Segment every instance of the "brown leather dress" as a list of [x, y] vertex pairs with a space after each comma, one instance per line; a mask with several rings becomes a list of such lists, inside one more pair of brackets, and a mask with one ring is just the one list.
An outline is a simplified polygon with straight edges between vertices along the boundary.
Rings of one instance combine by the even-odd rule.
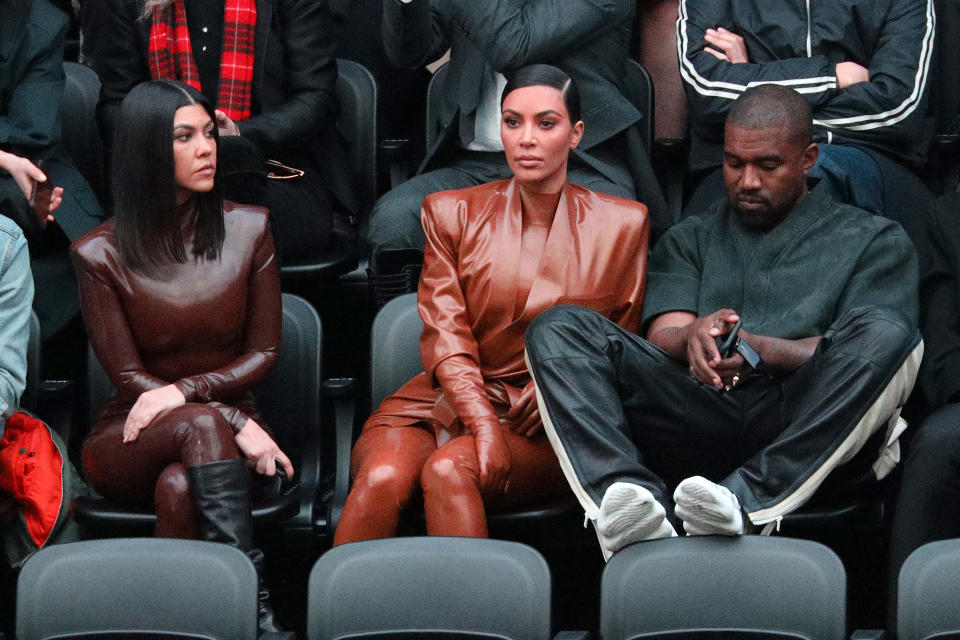
[[[118, 500], [148, 504], [156, 492], [186, 484], [182, 468], [213, 460], [235, 458], [239, 455], [232, 435], [250, 418], [260, 423], [251, 388], [274, 364], [281, 331], [281, 305], [279, 275], [266, 209], [228, 203], [224, 205], [225, 238], [220, 259], [209, 260], [192, 256], [192, 226], [182, 227], [188, 260], [144, 271], [127, 269], [118, 252], [112, 221], [108, 221], [73, 244], [71, 253], [78, 279], [83, 314], [92, 347], [116, 389], [116, 396], [104, 407], [83, 446], [83, 463], [87, 478], [102, 495]], [[184, 394], [187, 404], [160, 412], [133, 443], [122, 444], [122, 428], [130, 409], [141, 393], [173, 383]], [[158, 504], [158, 533], [161, 528], [162, 505]]]
[[[352, 456], [353, 486], [336, 532], [335, 543], [394, 535], [401, 510], [409, 503], [417, 487], [423, 488], [428, 534], [486, 536], [484, 505], [509, 506], [534, 501], [566, 489], [554, 455], [542, 431], [529, 439], [503, 429], [511, 460], [507, 492], [497, 495], [483, 495], [478, 485], [478, 463], [474, 438], [479, 424], [500, 421], [531, 381], [524, 360], [523, 333], [536, 315], [550, 306], [569, 303], [594, 309], [631, 331], [639, 325], [645, 282], [648, 224], [645, 205], [608, 196], [570, 184], [565, 185], [541, 252], [524, 247], [524, 240], [536, 242], [537, 231], [523, 210], [518, 183], [511, 180], [430, 195], [423, 204], [422, 219], [427, 238], [424, 265], [418, 292], [419, 312], [425, 323], [420, 345], [425, 370], [387, 398], [368, 419]], [[534, 266], [522, 263], [531, 255], [538, 260]]]

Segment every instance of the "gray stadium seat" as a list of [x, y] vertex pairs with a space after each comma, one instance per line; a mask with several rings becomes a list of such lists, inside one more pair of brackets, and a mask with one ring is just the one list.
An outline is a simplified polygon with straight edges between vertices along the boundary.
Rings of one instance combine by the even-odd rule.
[[[897, 608], [897, 639], [902, 640], [960, 640], [960, 538], [928, 543], [915, 550], [904, 563], [899, 574]], [[942, 517], [956, 517], [956, 514], [942, 514]]]
[[335, 547], [318, 560], [310, 575], [308, 587], [307, 640], [362, 639], [406, 639], [459, 640], [486, 639], [547, 640], [550, 636], [550, 574], [545, 560], [534, 549], [517, 543], [482, 539], [433, 537], [429, 538], [401, 538], [353, 543]]
[[51, 546], [39, 551], [26, 562], [19, 576], [17, 590], [16, 635], [20, 640], [119, 640], [123, 639], [164, 640], [257, 640], [257, 576], [251, 561], [240, 551], [227, 545], [189, 540], [116, 538]]
[[718, 537], [689, 536], [636, 543], [613, 555], [602, 574], [600, 625], [603, 640], [688, 640], [708, 638], [755, 640], [839, 640], [845, 637], [846, 613], [846, 574], [838, 557], [824, 545], [804, 540], [759, 536]]

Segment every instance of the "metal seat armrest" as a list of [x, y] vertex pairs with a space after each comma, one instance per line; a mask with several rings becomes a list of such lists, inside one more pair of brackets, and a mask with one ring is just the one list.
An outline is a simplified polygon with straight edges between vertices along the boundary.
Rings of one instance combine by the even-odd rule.
[[685, 186], [686, 164], [689, 145], [686, 138], [657, 138], [654, 143], [653, 153], [654, 165], [659, 173], [671, 220], [675, 223], [679, 222], [682, 212]]

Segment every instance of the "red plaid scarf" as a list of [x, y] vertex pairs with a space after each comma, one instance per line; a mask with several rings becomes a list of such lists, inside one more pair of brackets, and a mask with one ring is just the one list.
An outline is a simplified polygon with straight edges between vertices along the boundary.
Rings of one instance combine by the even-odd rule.
[[[217, 108], [223, 110], [232, 121], [243, 121], [250, 118], [254, 55], [254, 39], [257, 17], [255, 0], [226, 0], [224, 12], [224, 34], [220, 67], [220, 82]], [[151, 78], [156, 79], [179, 79], [198, 90], [202, 90], [198, 70], [194, 61], [183, 0], [174, 0], [170, 4], [153, 10], [149, 42], [149, 55]]]

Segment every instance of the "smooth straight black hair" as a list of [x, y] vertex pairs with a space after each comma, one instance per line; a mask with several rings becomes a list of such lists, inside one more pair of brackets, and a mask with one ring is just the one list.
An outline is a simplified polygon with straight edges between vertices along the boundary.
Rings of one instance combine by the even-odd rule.
[[501, 96], [501, 109], [506, 96], [513, 91], [520, 88], [532, 86], [547, 86], [559, 90], [562, 95], [570, 117], [571, 124], [575, 124], [580, 118], [581, 107], [579, 90], [574, 80], [562, 70], [554, 66], [545, 64], [532, 64], [515, 70], [507, 74], [507, 83]]
[[[142, 83], [131, 90], [122, 102], [114, 136], [112, 180], [116, 238], [121, 257], [130, 268], [145, 268], [187, 260], [176, 202], [177, 187], [173, 151], [174, 138], [173, 129], [175, 112], [181, 107], [196, 104], [202, 105], [215, 123], [214, 110], [202, 94], [184, 83], [172, 80], [156, 80]], [[197, 213], [193, 246], [194, 256], [213, 260], [219, 257], [225, 234], [218, 168], [213, 190], [205, 193], [196, 193], [193, 198]], [[214, 125], [213, 138], [218, 141], [217, 129]]]

